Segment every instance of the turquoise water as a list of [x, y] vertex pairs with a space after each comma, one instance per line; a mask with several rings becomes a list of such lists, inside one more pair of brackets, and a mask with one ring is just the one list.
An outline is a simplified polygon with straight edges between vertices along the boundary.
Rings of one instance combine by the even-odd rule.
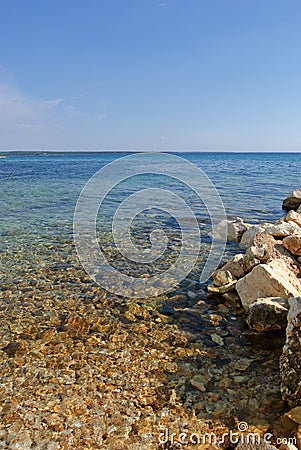
[[[110, 228], [114, 212], [121, 202], [137, 188], [154, 187], [170, 188], [183, 197], [195, 213], [202, 237], [199, 259], [189, 275], [176, 288], [159, 296], [140, 300], [113, 295], [94, 283], [84, 271], [77, 256], [73, 239], [73, 216], [78, 197], [86, 183], [95, 172], [123, 154], [102, 153], [96, 154], [63, 154], [9, 154], [0, 161], [0, 338], [3, 348], [0, 370], [3, 380], [1, 398], [3, 406], [1, 419], [8, 434], [16, 409], [19, 404], [25, 431], [33, 429], [32, 436], [36, 434], [35, 416], [46, 418], [49, 412], [44, 406], [56, 401], [60, 405], [65, 370], [69, 390], [70, 373], [74, 373], [75, 387], [68, 399], [80, 408], [73, 414], [84, 423], [96, 423], [96, 429], [102, 430], [102, 417], [99, 413], [99, 389], [103, 400], [116, 415], [105, 419], [115, 427], [124, 411], [130, 411], [136, 421], [141, 411], [159, 423], [159, 414], [171, 407], [171, 394], [175, 391], [181, 405], [175, 404], [174, 415], [182, 417], [188, 411], [189, 415], [223, 424], [233, 428], [233, 420], [243, 421], [264, 431], [279, 428], [277, 421], [286, 410], [280, 394], [279, 357], [283, 343], [283, 335], [256, 336], [246, 331], [245, 312], [238, 302], [206, 296], [198, 279], [210, 246], [210, 222], [205, 208], [195, 194], [182, 184], [146, 175], [122, 184], [106, 198], [97, 224], [99, 243], [107, 258], [116, 268], [129, 274], [135, 269], [142, 277], [163, 271], [170, 266], [180, 249], [181, 235], [177, 222], [170, 215], [155, 209], [145, 211], [133, 220], [132, 237], [134, 244], [144, 249], [150, 247], [150, 232], [160, 224], [169, 239], [167, 251], [155, 266], [147, 265], [147, 270], [122, 258], [114, 245]], [[274, 220], [282, 216], [282, 200], [295, 188], [300, 187], [299, 171], [301, 154], [266, 154], [184, 153], [179, 156], [193, 162], [207, 174], [218, 189], [229, 217], [240, 216], [251, 222]], [[145, 385], [155, 389], [154, 415], [148, 403], [143, 403]], [[50, 427], [47, 431], [47, 441], [61, 439], [63, 448], [66, 432], [58, 433]], [[196, 376], [205, 382], [203, 390], [194, 389], [191, 380]], [[225, 258], [239, 250], [238, 245], [227, 246]], [[87, 436], [86, 432], [79, 430], [83, 444]], [[63, 411], [59, 413], [62, 422], [67, 421]], [[95, 407], [91, 407], [91, 399], [95, 393]], [[111, 392], [111, 386], [116, 384], [121, 387]], [[46, 433], [44, 419], [40, 428]], [[101, 448], [93, 441], [92, 448]], [[92, 429], [88, 428], [89, 436], [93, 435]]]
[[[79, 195], [85, 184], [95, 172], [110, 162], [127, 154], [123, 153], [66, 153], [52, 154], [48, 153], [18, 154], [7, 153], [5, 158], [0, 159], [0, 212], [1, 260], [3, 272], [14, 269], [15, 261], [26, 261], [32, 265], [46, 264], [50, 253], [42, 251], [48, 246], [64, 242], [72, 243], [72, 223], [75, 206]], [[217, 188], [225, 206], [227, 217], [240, 216], [251, 222], [275, 220], [282, 215], [281, 207], [282, 201], [291, 190], [300, 186], [299, 166], [301, 161], [300, 153], [182, 153], [177, 155], [193, 163], [207, 174]], [[103, 236], [110, 231], [110, 219], [119, 203], [137, 188], [129, 182], [108, 196], [104, 205], [105, 209], [99, 220], [99, 233]], [[154, 213], [138, 220], [134, 236], [142, 244], [147, 245], [147, 234], [156, 223], [175, 233], [171, 238], [177, 239], [176, 225], [170, 217]], [[186, 192], [185, 197], [198, 218], [204, 242], [210, 229], [208, 218], [204, 209], [198, 199]], [[158, 187], [158, 180], [150, 176], [145, 176], [140, 179], [138, 188]], [[185, 185], [174, 186], [179, 195], [185, 191]], [[162, 179], [160, 183], [168, 187], [168, 181]], [[108, 240], [102, 245], [113, 245], [108, 236]]]

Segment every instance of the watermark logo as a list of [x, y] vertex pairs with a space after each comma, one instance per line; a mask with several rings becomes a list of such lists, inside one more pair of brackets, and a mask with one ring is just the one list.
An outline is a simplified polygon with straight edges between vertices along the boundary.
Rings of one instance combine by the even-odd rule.
[[[198, 196], [200, 203], [205, 205], [212, 229], [211, 233], [212, 239], [209, 253], [200, 277], [200, 283], [206, 282], [220, 262], [224, 252], [227, 238], [226, 230], [217, 232], [217, 225], [226, 218], [224, 206], [218, 191], [205, 173], [191, 162], [173, 154], [159, 153], [139, 153], [117, 159], [102, 168], [92, 176], [83, 189], [78, 199], [74, 215], [73, 228], [74, 240], [78, 256], [82, 265], [91, 278], [108, 291], [118, 295], [136, 298], [148, 298], [168, 291], [180, 283], [190, 272], [198, 260], [202, 238], [198, 221], [187, 197], [187, 189]], [[175, 219], [181, 232], [181, 248], [176, 258], [166, 270], [148, 274], [148, 265], [154, 266], [168, 248], [168, 237], [163, 227], [152, 230], [149, 236], [149, 245], [145, 246], [137, 245], [131, 235], [132, 225], [140, 214], [151, 209], [156, 209], [165, 212]], [[97, 217], [107, 214], [102, 210], [106, 197], [126, 180], [132, 180], [132, 189], [121, 203], [116, 202], [116, 209], [112, 222], [112, 233], [115, 245], [122, 257], [145, 268], [145, 275], [141, 275], [141, 271], [129, 274], [114, 266], [108, 259], [99, 244], [96, 228]], [[140, 182], [135, 190], [135, 179], [151, 175], [154, 185], [141, 188]], [[156, 177], [168, 177], [171, 181], [169, 187], [161, 188], [160, 183], [156, 184]]]
[[159, 434], [158, 439], [159, 446], [160, 445], [170, 444], [182, 447], [184, 445], [192, 444], [195, 445], [203, 444], [216, 445], [236, 445], [240, 443], [248, 445], [251, 444], [255, 445], [266, 444], [270, 445], [274, 444], [278, 445], [285, 444], [285, 445], [290, 444], [295, 445], [297, 441], [295, 437], [287, 438], [275, 438], [272, 433], [266, 433], [262, 435], [261, 434], [249, 431], [249, 424], [243, 421], [237, 424], [237, 430], [230, 430], [227, 432], [220, 435], [212, 432], [208, 432], [203, 434], [196, 433], [185, 430], [179, 433], [173, 432], [166, 427], [163, 432]]

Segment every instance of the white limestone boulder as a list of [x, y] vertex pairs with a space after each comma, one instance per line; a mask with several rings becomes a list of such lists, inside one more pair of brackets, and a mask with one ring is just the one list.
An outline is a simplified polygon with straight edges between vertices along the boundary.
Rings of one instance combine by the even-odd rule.
[[300, 228], [301, 226], [301, 214], [293, 210], [292, 210], [286, 215], [285, 220], [287, 222], [292, 222], [296, 223]]
[[238, 294], [241, 300], [243, 306], [247, 311], [251, 305], [256, 302], [258, 298], [275, 297], [280, 297], [284, 299], [287, 299], [292, 296], [297, 296], [301, 295], [301, 285], [299, 280], [296, 276], [281, 259], [276, 259], [268, 264], [260, 264], [254, 267], [252, 271], [244, 277], [237, 281], [236, 288]]
[[284, 222], [272, 225], [271, 225], [265, 229], [265, 233], [271, 235], [275, 237], [279, 237], [281, 238], [292, 235], [296, 233], [300, 232], [300, 227], [295, 222], [289, 221], [291, 222]]
[[219, 223], [216, 228], [216, 237], [221, 238], [222, 238], [226, 235], [227, 237], [227, 241], [240, 242], [241, 238], [243, 234], [250, 226], [249, 224], [244, 223], [242, 218], [238, 217], [236, 219], [232, 220], [224, 220]]

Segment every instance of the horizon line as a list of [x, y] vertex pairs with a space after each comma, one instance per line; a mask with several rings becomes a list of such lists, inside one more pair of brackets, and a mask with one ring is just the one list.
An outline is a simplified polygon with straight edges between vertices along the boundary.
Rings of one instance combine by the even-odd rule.
[[132, 150], [128, 149], [120, 150], [107, 150], [85, 149], [70, 150], [66, 149], [41, 149], [43, 150], [35, 149], [17, 149], [11, 150], [1, 149], [0, 153], [59, 153], [301, 153], [301, 150], [166, 150], [162, 149], [142, 150]]

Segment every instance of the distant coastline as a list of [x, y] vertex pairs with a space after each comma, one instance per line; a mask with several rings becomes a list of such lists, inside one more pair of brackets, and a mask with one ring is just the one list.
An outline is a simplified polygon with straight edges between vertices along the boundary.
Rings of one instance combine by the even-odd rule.
[[0, 155], [0, 158], [4, 158], [10, 155], [12, 156], [16, 155], [39, 156], [57, 155], [70, 154], [68, 155], [77, 154], [124, 154], [147, 153], [160, 153], [183, 154], [212, 154], [210, 155], [219, 154], [236, 154], [241, 155], [264, 154], [300, 154], [301, 150], [299, 151], [282, 151], [278, 150], [272, 151], [242, 151], [216, 150], [212, 151], [210, 150], [189, 150], [185, 151], [179, 150], [170, 150], [158, 149], [156, 150], [2, 150], [0, 151], [6, 155]]

